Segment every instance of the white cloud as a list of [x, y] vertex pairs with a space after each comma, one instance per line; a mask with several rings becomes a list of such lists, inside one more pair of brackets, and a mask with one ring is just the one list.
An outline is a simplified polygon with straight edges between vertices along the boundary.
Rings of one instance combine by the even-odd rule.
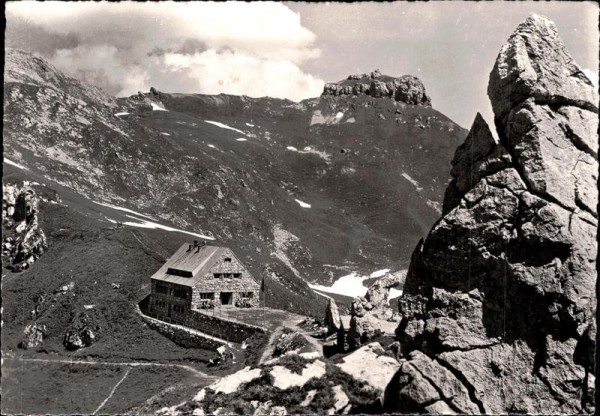
[[320, 56], [320, 50], [314, 46], [316, 35], [301, 25], [300, 16], [282, 4], [269, 2], [250, 3], [236, 2], [188, 2], [184, 3], [166, 2], [149, 3], [127, 2], [116, 3], [100, 2], [9, 2], [6, 9], [8, 38], [10, 35], [11, 18], [26, 19], [30, 25], [40, 27], [50, 34], [74, 36], [78, 39], [77, 47], [70, 44], [48, 52], [47, 58], [60, 69], [85, 81], [94, 83], [117, 95], [128, 95], [153, 86], [167, 92], [180, 92], [225, 93], [300, 99], [318, 95], [324, 82], [303, 71], [300, 64]]

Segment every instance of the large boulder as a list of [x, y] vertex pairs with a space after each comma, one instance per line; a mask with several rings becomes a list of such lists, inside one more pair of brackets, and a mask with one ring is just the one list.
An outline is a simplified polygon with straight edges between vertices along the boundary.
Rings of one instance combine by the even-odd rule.
[[357, 316], [352, 316], [350, 322], [350, 327], [347, 336], [347, 341], [350, 349], [355, 349], [375, 338], [381, 336], [382, 332], [380, 323], [380, 319], [377, 318], [370, 314], [361, 317]]
[[[398, 307], [402, 318], [396, 332], [406, 360], [388, 390], [387, 410], [431, 413], [451, 411], [461, 413], [581, 413], [594, 411], [594, 365], [596, 296], [597, 158], [598, 98], [593, 88], [566, 51], [551, 21], [534, 15], [521, 24], [502, 49], [491, 74], [488, 93], [492, 102], [499, 142], [495, 140], [483, 118], [478, 115], [464, 144], [458, 148], [453, 162], [452, 181], [446, 193], [443, 216], [415, 249]], [[442, 391], [447, 386], [461, 387], [452, 393]]]
[[77, 349], [88, 347], [94, 343], [97, 337], [96, 333], [98, 326], [93, 324], [94, 319], [84, 312], [78, 312], [80, 313], [75, 313], [64, 336], [63, 344], [67, 350], [79, 350]]
[[399, 362], [393, 358], [385, 355], [385, 351], [379, 343], [375, 342], [364, 346], [343, 358], [341, 363], [337, 364], [337, 367], [357, 380], [365, 383], [371, 388], [379, 393], [382, 401], [387, 386], [400, 366]]
[[35, 323], [28, 324], [23, 331], [23, 335], [21, 343], [21, 348], [26, 349], [30, 349], [39, 346], [42, 342], [47, 333], [47, 329], [45, 325], [39, 325]]
[[373, 315], [381, 319], [388, 319], [392, 317], [393, 313], [388, 301], [391, 288], [397, 289], [403, 286], [406, 275], [406, 271], [404, 270], [392, 273], [388, 273], [374, 282], [368, 289], [364, 299], [372, 308], [370, 310]]
[[327, 328], [327, 333], [328, 335], [336, 333], [340, 330], [341, 324], [341, 320], [338, 308], [334, 299], [330, 298], [326, 307], [324, 323]]

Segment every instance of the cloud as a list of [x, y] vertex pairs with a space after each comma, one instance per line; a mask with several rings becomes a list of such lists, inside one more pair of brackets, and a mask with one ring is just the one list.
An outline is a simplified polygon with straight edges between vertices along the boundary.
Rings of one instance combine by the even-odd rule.
[[224, 3], [193, 2], [181, 3], [167, 2], [149, 3], [127, 2], [116, 3], [100, 2], [9, 2], [6, 7], [7, 26], [6, 33], [6, 45], [42, 54], [60, 69], [82, 80], [95, 84], [116, 95], [129, 95], [152, 86], [168, 92], [225, 93], [300, 99], [316, 96], [321, 92], [324, 81], [302, 70], [302, 64], [320, 56], [321, 51], [315, 47], [316, 35], [301, 25], [300, 16], [282, 4], [265, 2], [257, 3], [228, 2]]

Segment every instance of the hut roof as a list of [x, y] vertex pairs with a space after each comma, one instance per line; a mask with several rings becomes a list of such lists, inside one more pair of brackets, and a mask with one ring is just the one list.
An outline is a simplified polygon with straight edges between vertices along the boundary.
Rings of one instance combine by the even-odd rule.
[[195, 247], [189, 250], [190, 243], [184, 243], [150, 279], [158, 280], [191, 287], [196, 286], [211, 267], [220, 259], [227, 249], [226, 247], [208, 246], [209, 245], [200, 246], [200, 251]]

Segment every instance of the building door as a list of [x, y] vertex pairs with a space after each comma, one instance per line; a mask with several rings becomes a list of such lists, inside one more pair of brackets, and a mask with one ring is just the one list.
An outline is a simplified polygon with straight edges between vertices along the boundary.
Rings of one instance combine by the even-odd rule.
[[168, 307], [168, 317], [171, 317], [171, 305], [169, 302]]
[[221, 304], [224, 305], [230, 305], [232, 304], [233, 294], [232, 292], [221, 292], [220, 295]]

